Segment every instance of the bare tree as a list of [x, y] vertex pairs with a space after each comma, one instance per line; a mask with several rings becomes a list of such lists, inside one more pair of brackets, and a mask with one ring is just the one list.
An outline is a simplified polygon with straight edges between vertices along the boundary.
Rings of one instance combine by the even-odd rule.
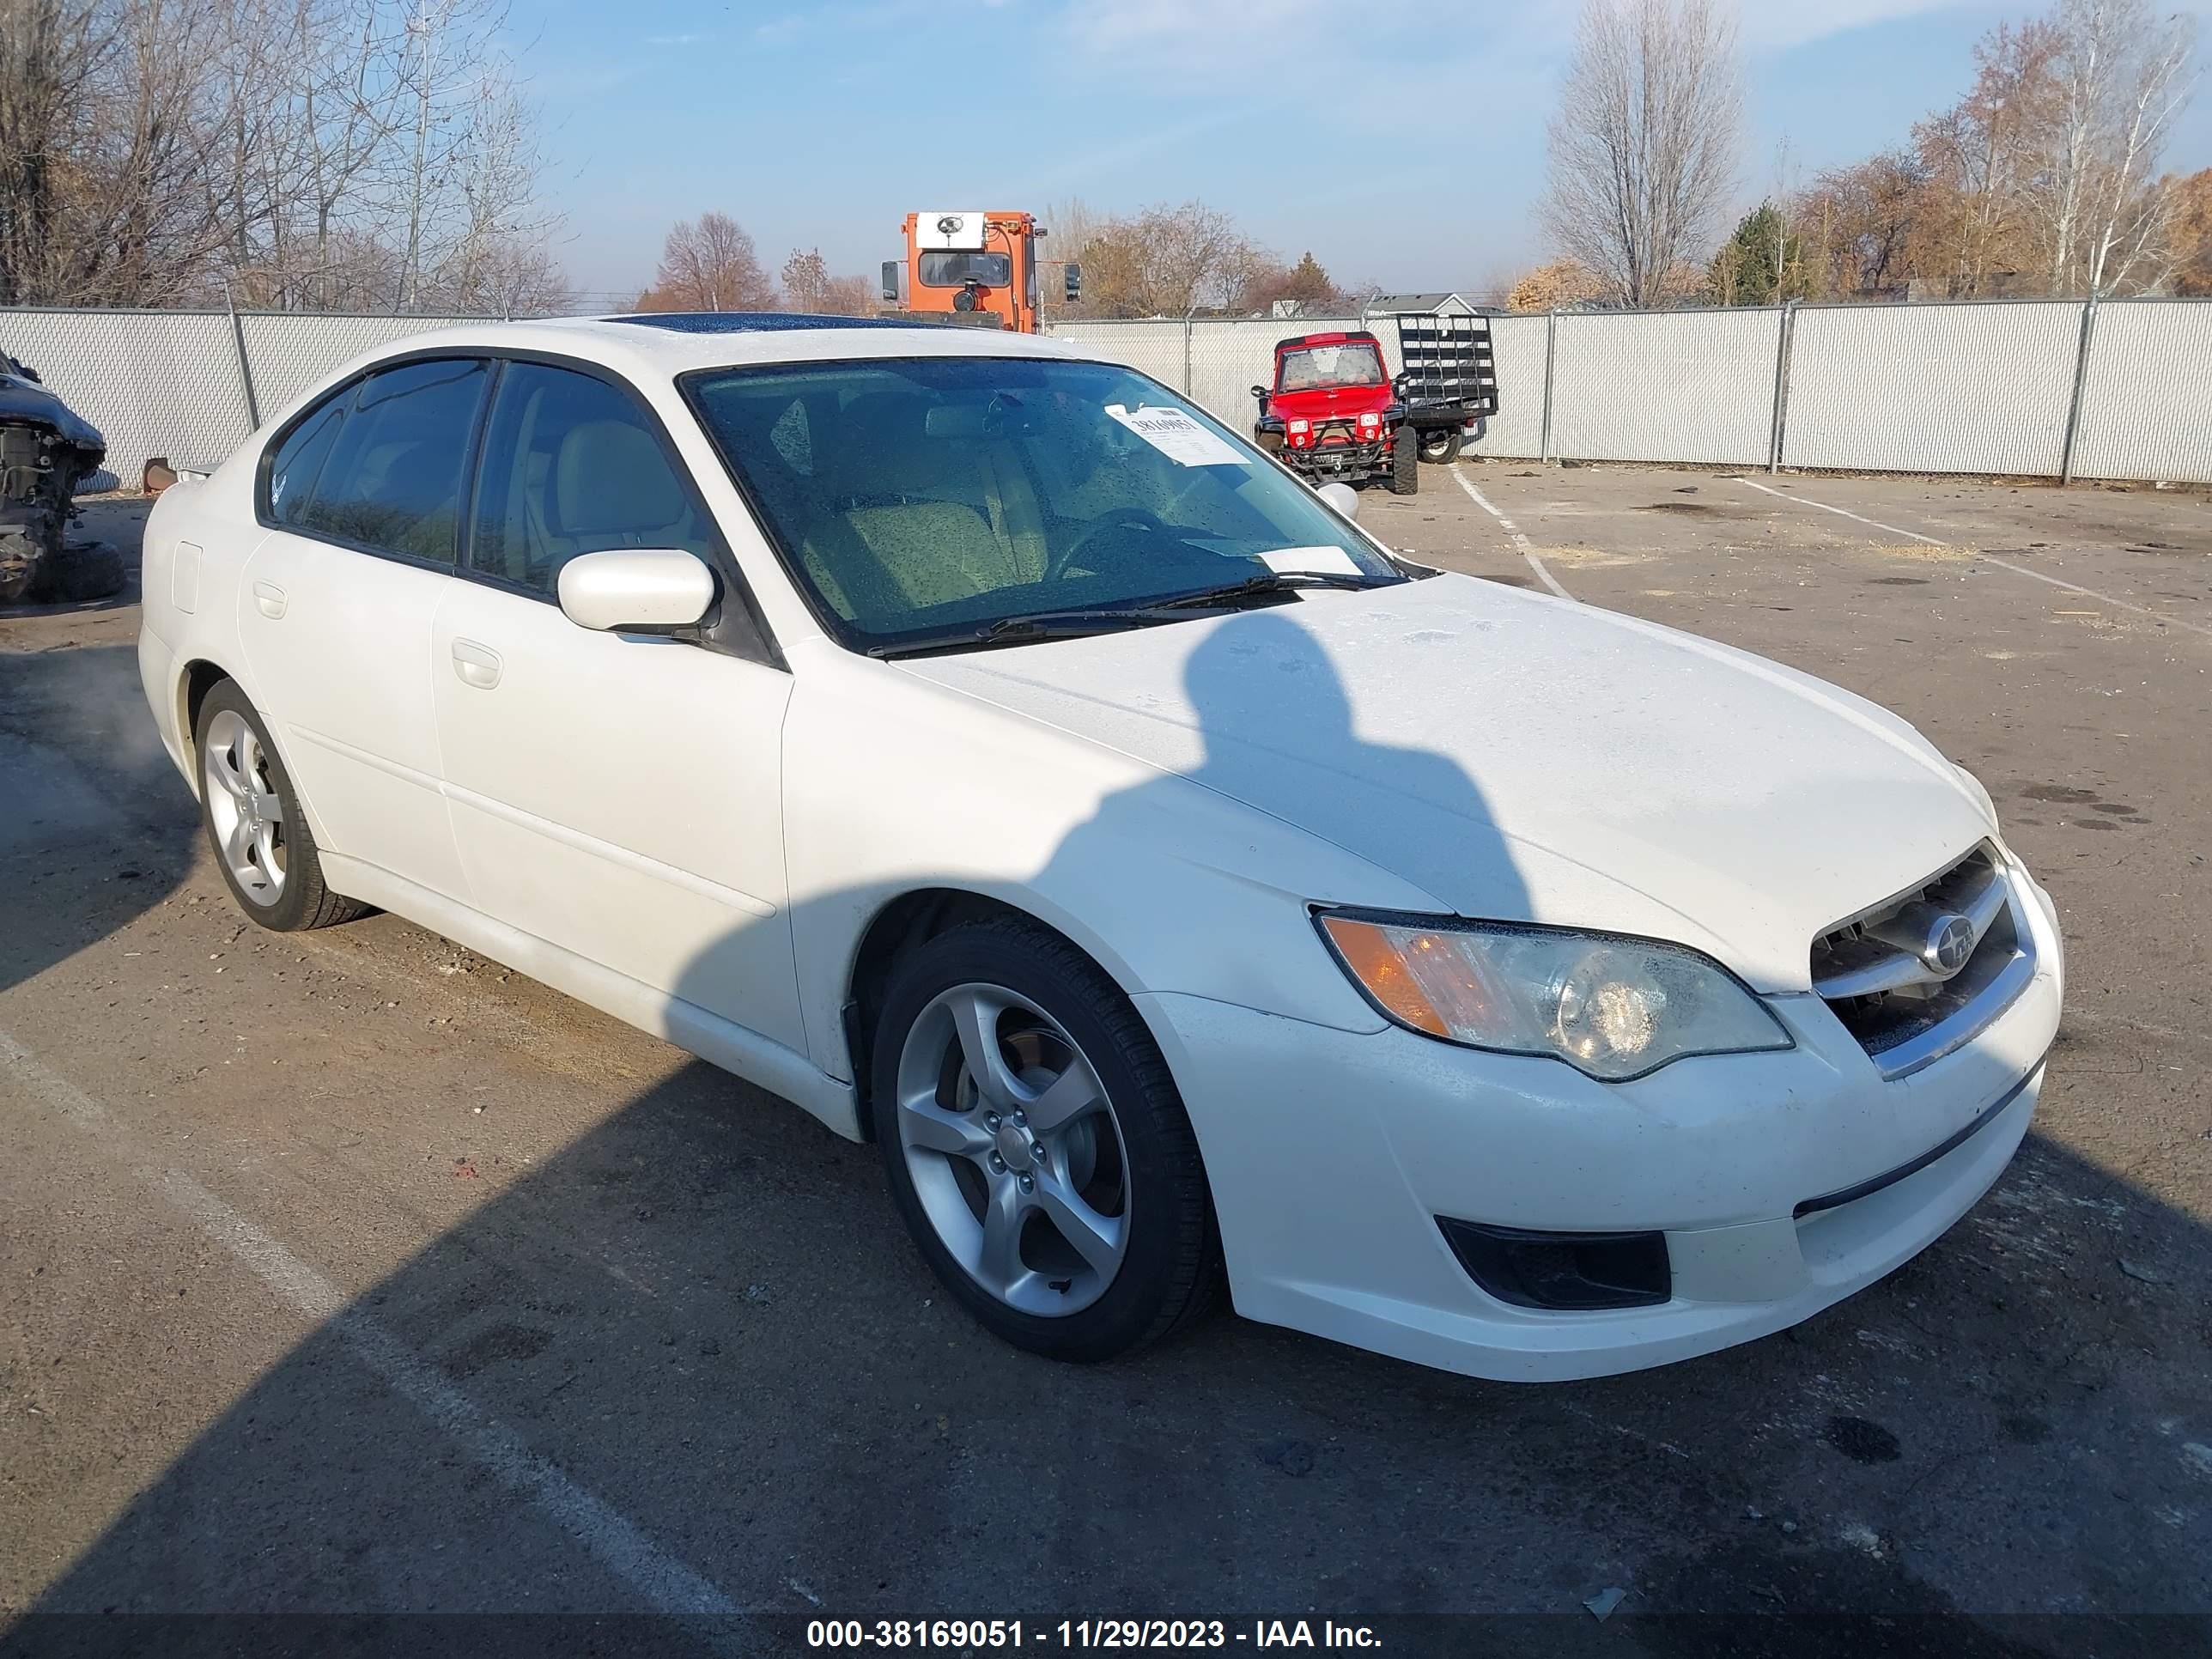
[[1931, 206], [1928, 173], [1913, 151], [1891, 150], [1822, 173], [1793, 205], [1793, 216], [1807, 244], [1815, 291], [1846, 296], [1878, 294], [1898, 289], [1918, 271], [1929, 240]]
[[824, 314], [842, 316], [865, 317], [873, 315], [878, 308], [878, 283], [858, 275], [831, 278], [824, 289], [819, 309]]
[[548, 293], [553, 219], [533, 208], [539, 169], [536, 119], [499, 48], [502, 0], [8, 0], [0, 9], [0, 301], [155, 305], [204, 302], [228, 290], [241, 302], [282, 307], [477, 306], [477, 293]]
[[1605, 297], [1607, 289], [1602, 278], [1570, 258], [1548, 262], [1523, 274], [1510, 283], [1506, 301], [1507, 307], [1514, 313], [1534, 313], [1589, 305]]
[[212, 227], [204, 182], [221, 115], [219, 88], [174, 50], [173, 37], [202, 31], [220, 0], [13, 0], [0, 14], [0, 300], [70, 303], [171, 303], [186, 295], [221, 237]]
[[1194, 309], [1228, 308], [1277, 262], [1242, 232], [1230, 215], [1196, 200], [1173, 206], [1160, 204], [1098, 225], [1085, 246], [1085, 297], [1088, 307], [1107, 316], [1182, 316]]
[[2167, 193], [2156, 187], [2159, 159], [2174, 122], [2189, 100], [2196, 82], [2194, 21], [2181, 13], [2158, 19], [2146, 0], [2061, 0], [2050, 22], [2057, 40], [2051, 70], [2057, 98], [2057, 118], [2033, 200], [2042, 225], [2052, 290], [2097, 293], [2163, 276]]
[[1922, 204], [1947, 270], [1942, 271], [1948, 294], [1973, 298], [1986, 292], [1996, 279], [2026, 264], [2024, 196], [2041, 165], [2037, 148], [2051, 125], [2054, 97], [2051, 64], [2057, 48], [2057, 32], [2048, 21], [2034, 21], [2017, 27], [2002, 22], [1975, 44], [1975, 84], [1956, 105], [1914, 125], [1913, 148], [1927, 179]]
[[1043, 308], [1048, 312], [1066, 310], [1064, 271], [1068, 264], [1082, 264], [1088, 258], [1087, 250], [1106, 221], [1082, 198], [1071, 196], [1048, 205], [1041, 218], [1046, 234], [1044, 254], [1040, 263], [1040, 293]]
[[1680, 289], [1683, 267], [1703, 263], [1733, 191], [1743, 120], [1741, 76], [1734, 19], [1711, 0], [1586, 0], [1557, 112], [1552, 121], [1545, 222], [1563, 252], [1600, 276], [1621, 301], [1634, 307], [1659, 304]]
[[729, 216], [710, 210], [696, 221], [679, 222], [668, 234], [653, 287], [636, 301], [641, 311], [709, 311], [772, 309], [776, 302], [775, 289], [760, 262], [751, 237]]
[[817, 247], [804, 251], [794, 250], [783, 264], [781, 274], [781, 287], [786, 304], [793, 311], [813, 313], [823, 312], [832, 279]]
[[2212, 295], [2212, 167], [2165, 181], [2172, 199], [2170, 237], [2174, 252], [2174, 287], [2177, 293], [2195, 296]]

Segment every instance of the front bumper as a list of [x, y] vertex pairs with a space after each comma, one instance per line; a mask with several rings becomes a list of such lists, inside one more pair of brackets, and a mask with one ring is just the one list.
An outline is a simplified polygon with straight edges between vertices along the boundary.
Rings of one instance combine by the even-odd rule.
[[[1939, 1237], [1991, 1186], [2021, 1144], [2033, 1112], [2061, 1006], [2061, 950], [2048, 897], [2014, 866], [2039, 950], [2034, 979], [1975, 1039], [1910, 1075], [1888, 1081], [1816, 996], [1768, 998], [1798, 1044], [1790, 1052], [1686, 1059], [1629, 1085], [1600, 1085], [1556, 1060], [1469, 1051], [1395, 1028], [1372, 1034], [1339, 1032], [1199, 997], [1151, 994], [1139, 999], [1182, 1088], [1207, 1164], [1236, 1306], [1245, 1316], [1461, 1373], [1506, 1380], [1565, 1380], [1633, 1370], [1707, 1352], [1789, 1327], [1884, 1276]], [[1440, 1218], [1537, 1231], [1664, 1233], [1672, 1275], [1668, 1300], [1655, 1305], [1580, 1312], [1516, 1307], [1483, 1291], [1451, 1250]]]
[[1379, 439], [1370, 441], [1337, 442], [1325, 445], [1292, 446], [1286, 443], [1279, 458], [1298, 472], [1326, 477], [1362, 477], [1388, 471], [1390, 465], [1388, 441]]

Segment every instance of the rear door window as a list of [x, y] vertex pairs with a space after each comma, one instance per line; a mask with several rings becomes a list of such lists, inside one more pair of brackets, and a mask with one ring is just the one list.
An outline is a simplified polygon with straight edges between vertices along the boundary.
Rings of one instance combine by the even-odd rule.
[[276, 448], [271, 459], [265, 486], [267, 516], [277, 525], [296, 525], [332, 447], [355, 389], [349, 386], [295, 427]]
[[[337, 427], [312, 488], [295, 509], [276, 500], [272, 473], [272, 507], [293, 527], [374, 550], [448, 565], [455, 561], [462, 491], [478, 411], [489, 376], [486, 362], [475, 359], [438, 359], [404, 364], [364, 378]], [[300, 486], [288, 483], [286, 497]]]

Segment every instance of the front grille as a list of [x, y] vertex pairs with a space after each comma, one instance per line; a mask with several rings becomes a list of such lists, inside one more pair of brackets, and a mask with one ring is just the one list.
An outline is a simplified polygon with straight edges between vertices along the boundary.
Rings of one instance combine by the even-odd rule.
[[[1923, 884], [1829, 929], [1813, 942], [1811, 982], [1845, 1028], [1888, 1076], [1904, 1075], [1969, 1040], [2013, 1000], [2033, 974], [2033, 945], [1996, 848], [1984, 843]], [[1952, 950], [1943, 949], [1947, 929]], [[1963, 960], [1954, 954], [1966, 943]]]

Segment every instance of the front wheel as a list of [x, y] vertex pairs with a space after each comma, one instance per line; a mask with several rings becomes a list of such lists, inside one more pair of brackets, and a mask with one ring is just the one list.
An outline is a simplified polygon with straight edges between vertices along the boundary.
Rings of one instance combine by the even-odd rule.
[[1460, 428], [1448, 426], [1426, 428], [1420, 432], [1419, 453], [1420, 460], [1433, 465], [1446, 465], [1455, 459], [1462, 449], [1462, 435]]
[[1407, 424], [1400, 426], [1393, 435], [1389, 488], [1393, 495], [1411, 496], [1417, 493], [1419, 487], [1419, 437], [1414, 428]]
[[874, 1038], [870, 1108], [894, 1199], [921, 1251], [944, 1285], [981, 1324], [1013, 1345], [1064, 1360], [1102, 1360], [1160, 1339], [1206, 1310], [1220, 1277], [1218, 1243], [1195, 1138], [1164, 1060], [1129, 1000], [1097, 966], [1062, 939], [1011, 918], [958, 926], [920, 946], [894, 969]]

